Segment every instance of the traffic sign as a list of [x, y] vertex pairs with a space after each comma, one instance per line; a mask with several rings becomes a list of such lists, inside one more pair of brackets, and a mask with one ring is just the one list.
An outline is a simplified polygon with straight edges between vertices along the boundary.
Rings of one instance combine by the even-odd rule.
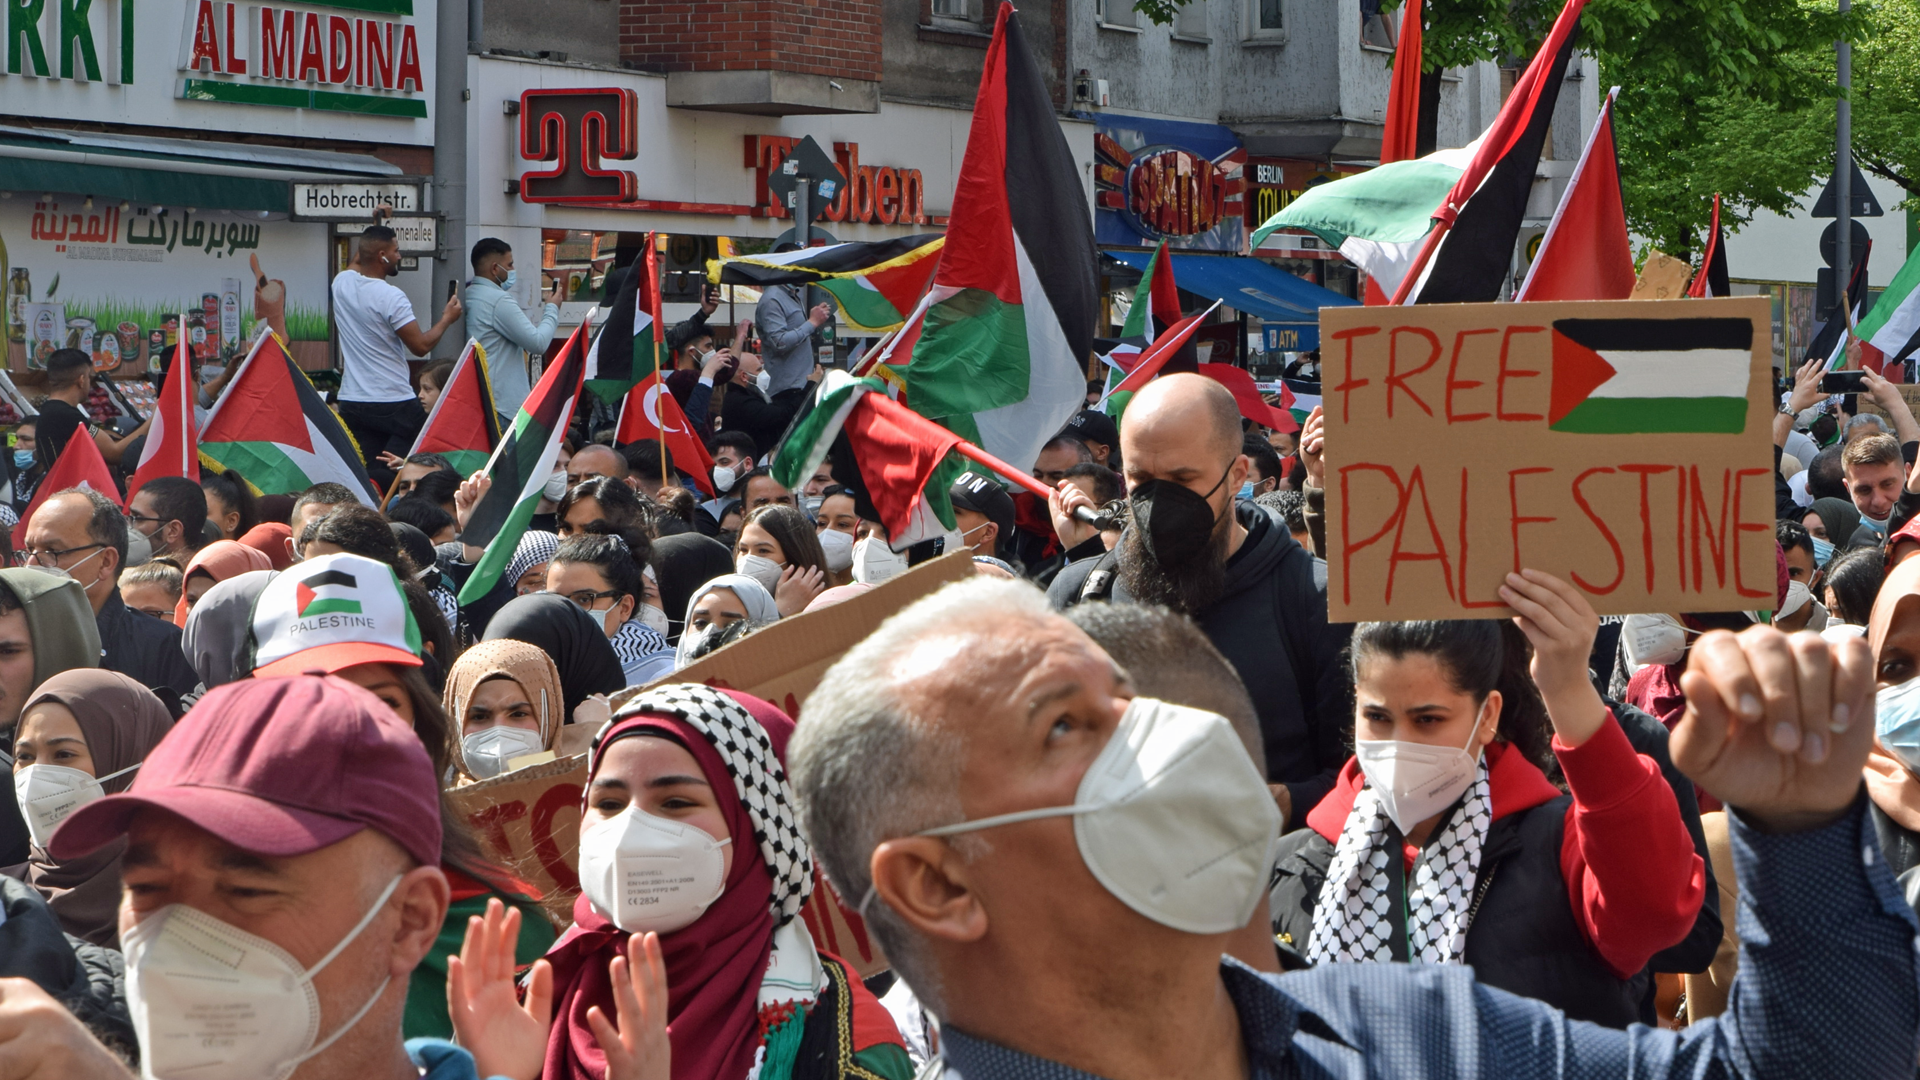
[[791, 212], [798, 205], [797, 190], [804, 181], [809, 188], [808, 199], [811, 220], [819, 220], [824, 217], [827, 207], [840, 193], [846, 182], [845, 174], [812, 136], [806, 136], [790, 150], [783, 162], [769, 175], [768, 186], [775, 198]]
[[391, 182], [381, 183], [361, 182], [307, 183], [292, 183], [291, 218], [296, 221], [359, 221], [371, 223], [382, 208], [393, 214], [419, 213], [423, 210], [422, 188], [418, 182]]
[[[1884, 212], [1859, 168], [1856, 163], [1852, 167], [1850, 192], [1852, 207], [1850, 217], [1872, 217], [1883, 216]], [[1831, 177], [1810, 210], [1810, 216], [1818, 218], [1837, 218], [1837, 194]]]

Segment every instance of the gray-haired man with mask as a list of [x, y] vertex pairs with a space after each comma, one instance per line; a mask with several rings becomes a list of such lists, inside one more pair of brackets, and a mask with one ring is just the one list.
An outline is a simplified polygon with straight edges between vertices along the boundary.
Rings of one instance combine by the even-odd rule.
[[834, 665], [805, 704], [789, 753], [790, 769], [814, 851], [841, 896], [863, 897], [869, 925], [900, 975], [937, 1019], [947, 1080], [1220, 1078], [1318, 1076], [1483, 1077], [1903, 1076], [1911, 1073], [1920, 1012], [1915, 919], [1888, 870], [1862, 808], [1860, 771], [1872, 739], [1873, 668], [1864, 642], [1833, 646], [1763, 628], [1705, 636], [1688, 661], [1689, 709], [1672, 734], [1674, 762], [1731, 806], [1731, 841], [1742, 887], [1742, 966], [1727, 1015], [1687, 1031], [1615, 1030], [1570, 1020], [1547, 1005], [1475, 984], [1467, 966], [1334, 964], [1285, 975], [1262, 975], [1221, 954], [1262, 894], [1279, 818], [1224, 719], [1133, 696], [1125, 671], [1024, 583], [977, 579], [952, 585], [896, 615]]
[[[1269, 514], [1235, 498], [1253, 466], [1242, 450], [1241, 417], [1233, 398], [1219, 383], [1203, 376], [1177, 373], [1156, 379], [1130, 401], [1120, 440], [1131, 515], [1120, 543], [1103, 557], [1069, 563], [1051, 582], [1048, 595], [1058, 609], [1092, 598], [1159, 604], [1191, 617], [1242, 676], [1259, 711], [1268, 777], [1282, 788], [1283, 810], [1300, 820], [1328, 790], [1347, 753], [1348, 680], [1341, 660], [1351, 629], [1326, 622], [1325, 571]], [[1056, 528], [1064, 536], [1081, 529], [1069, 516], [1077, 506], [1098, 509], [1087, 495], [1066, 482], [1048, 500]]]

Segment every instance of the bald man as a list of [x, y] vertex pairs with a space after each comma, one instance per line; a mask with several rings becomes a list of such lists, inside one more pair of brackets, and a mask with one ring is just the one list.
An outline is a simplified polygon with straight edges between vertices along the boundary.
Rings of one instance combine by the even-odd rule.
[[[1351, 628], [1327, 624], [1324, 568], [1265, 512], [1234, 497], [1253, 467], [1242, 448], [1241, 416], [1231, 395], [1216, 381], [1195, 374], [1174, 374], [1155, 379], [1130, 402], [1120, 436], [1132, 520], [1118, 545], [1104, 557], [1071, 563], [1053, 580], [1048, 597], [1061, 610], [1086, 599], [1160, 604], [1190, 616], [1238, 671], [1258, 709], [1266, 770], [1291, 824], [1299, 821], [1326, 792], [1346, 755], [1350, 692], [1342, 657]], [[1073, 507], [1092, 504], [1080, 490], [1063, 483], [1049, 500], [1056, 524], [1068, 524]]]

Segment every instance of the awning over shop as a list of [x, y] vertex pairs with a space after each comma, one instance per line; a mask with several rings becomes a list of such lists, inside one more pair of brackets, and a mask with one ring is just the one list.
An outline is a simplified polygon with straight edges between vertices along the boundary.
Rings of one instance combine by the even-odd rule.
[[291, 204], [291, 182], [398, 176], [403, 170], [371, 156], [248, 144], [119, 135], [0, 125], [0, 191], [59, 192], [156, 205], [287, 213]]
[[[1318, 347], [1318, 309], [1330, 306], [1356, 306], [1359, 302], [1295, 276], [1255, 257], [1185, 254], [1171, 255], [1176, 283], [1183, 290], [1223, 302], [1227, 306], [1257, 317], [1268, 325], [1285, 324], [1299, 328], [1300, 349]], [[1134, 269], [1144, 270], [1152, 253], [1143, 251], [1108, 251], [1104, 254]]]

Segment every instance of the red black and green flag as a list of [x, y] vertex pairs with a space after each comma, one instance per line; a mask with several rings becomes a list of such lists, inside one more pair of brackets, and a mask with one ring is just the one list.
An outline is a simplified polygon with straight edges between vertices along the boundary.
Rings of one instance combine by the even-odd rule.
[[1095, 247], [1082, 179], [1011, 4], [1002, 0], [989, 46], [956, 189], [946, 243], [934, 274], [923, 326], [905, 374], [907, 398], [914, 410], [956, 432], [1017, 469], [1028, 470], [1043, 446], [1085, 402], [1085, 363], [1091, 355], [1097, 308]]
[[484, 351], [476, 340], [470, 339], [455, 364], [409, 455], [435, 453], [444, 457], [463, 478], [483, 468], [500, 438], [499, 422], [490, 389]]
[[647, 233], [643, 257], [632, 265], [601, 330], [586, 355], [584, 387], [610, 406], [619, 406], [629, 391], [643, 379], [672, 366], [666, 349], [658, 271], [657, 234]]
[[1725, 248], [1725, 236], [1721, 221], [1721, 194], [1715, 193], [1707, 246], [1702, 259], [1701, 269], [1689, 286], [1688, 296], [1695, 298], [1722, 297], [1731, 295], [1729, 270]]
[[592, 319], [591, 311], [551, 363], [524, 403], [486, 468], [492, 484], [475, 509], [461, 537], [463, 543], [486, 549], [459, 594], [459, 603], [470, 603], [486, 595], [493, 588], [525, 532], [557, 460], [560, 445], [582, 389], [586, 369], [587, 335]]
[[940, 234], [918, 234], [876, 242], [849, 242], [778, 253], [733, 257], [709, 262], [709, 279], [720, 284], [744, 285], [762, 289], [783, 285], [814, 285], [833, 296], [843, 321], [858, 331], [886, 331], [901, 325], [926, 291], [946, 239]]
[[367, 506], [379, 506], [356, 442], [273, 333], [262, 335], [213, 410], [198, 440], [201, 465], [218, 473], [237, 469], [257, 494], [295, 494], [321, 482], [339, 482], [353, 491]]

